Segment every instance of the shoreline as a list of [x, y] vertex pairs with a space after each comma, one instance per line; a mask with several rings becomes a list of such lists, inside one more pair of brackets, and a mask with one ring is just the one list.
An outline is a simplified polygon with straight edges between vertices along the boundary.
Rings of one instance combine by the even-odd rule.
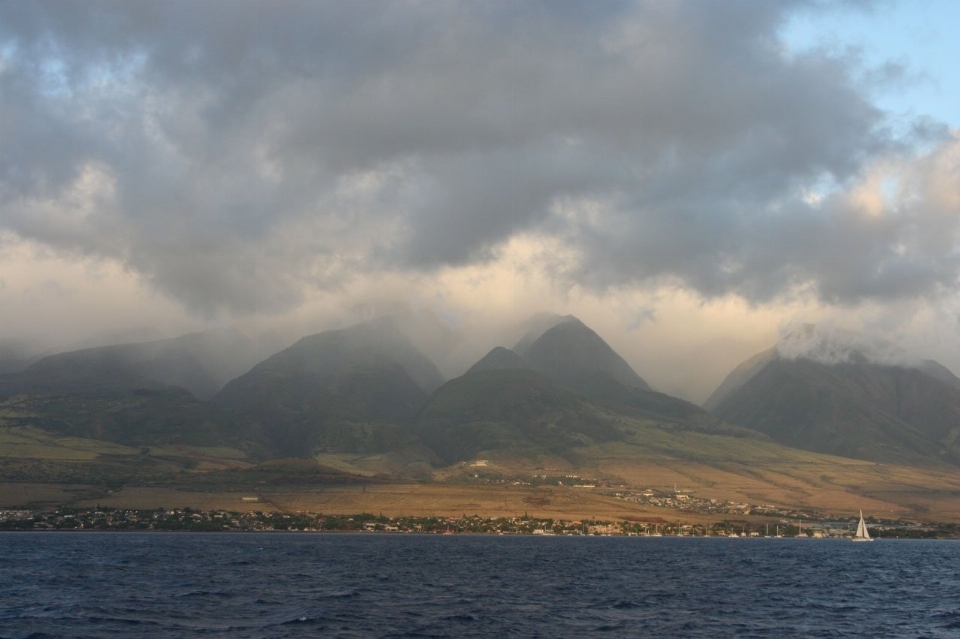
[[[223, 510], [167, 509], [63, 508], [51, 511], [0, 510], [0, 532], [28, 532], [267, 533], [338, 534], [532, 536], [554, 537], [594, 536], [758, 539], [851, 539], [856, 524], [855, 520], [835, 520], [805, 521], [802, 530], [789, 521], [769, 522], [746, 522], [742, 520], [725, 520], [709, 524], [680, 521], [641, 522], [624, 520], [588, 519], [567, 520], [527, 514], [510, 517], [482, 517], [478, 515], [453, 517], [435, 516], [387, 516], [361, 512], [348, 515], [313, 513], [244, 512]], [[870, 535], [876, 539], [960, 539], [960, 525], [898, 520], [873, 520], [869, 525]]]

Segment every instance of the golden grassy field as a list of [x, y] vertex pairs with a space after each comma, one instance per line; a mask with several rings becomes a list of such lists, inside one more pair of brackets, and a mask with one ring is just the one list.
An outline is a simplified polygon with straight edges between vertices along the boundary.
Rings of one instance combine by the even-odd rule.
[[72, 437], [55, 437], [39, 429], [28, 427], [5, 427], [0, 430], [0, 458], [18, 458], [84, 461], [91, 461], [102, 455], [135, 455], [139, 453], [139, 449], [97, 440]]
[[[874, 517], [960, 523], [960, 468], [918, 468], [868, 462], [784, 448], [761, 440], [652, 429], [638, 432], [635, 440], [586, 447], [578, 464], [559, 458], [524, 459], [492, 458], [479, 465], [461, 464], [432, 472], [433, 481], [413, 481], [410, 476], [423, 476], [425, 464], [395, 456], [322, 455], [317, 461], [355, 478], [349, 483], [221, 487], [204, 492], [191, 487], [190, 474], [208, 470], [249, 467], [230, 449], [151, 449], [148, 455], [180, 473], [153, 487], [114, 486], [112, 492], [94, 482], [71, 484], [51, 478], [49, 483], [0, 482], [0, 508], [104, 505], [129, 508], [188, 507], [200, 509], [305, 511], [330, 514], [439, 515], [515, 516], [523, 514], [564, 519], [657, 519], [692, 522], [737, 518], [741, 515], [703, 515], [642, 505], [610, 495], [622, 485], [633, 491], [650, 488], [670, 492], [676, 488], [697, 498], [812, 511], [847, 517], [861, 509]], [[85, 439], [55, 438], [25, 429], [1, 429], [0, 462], [25, 458], [81, 466], [93, 460], [120, 459], [120, 464], [138, 464], [144, 451]], [[568, 474], [605, 481], [611, 489], [552, 486], [512, 485], [529, 480], [533, 474], [563, 477]], [[191, 472], [180, 472], [177, 459], [191, 459]], [[256, 495], [258, 502], [243, 500]]]
[[[48, 507], [68, 503], [79, 506], [99, 505], [128, 508], [188, 507], [200, 509], [304, 511], [317, 513], [350, 514], [365, 512], [388, 515], [441, 516], [478, 515], [487, 517], [527, 515], [563, 519], [656, 520], [696, 522], [744, 518], [739, 515], [703, 515], [644, 505], [605, 494], [612, 490], [551, 486], [477, 485], [452, 480], [423, 483], [404, 481], [323, 486], [274, 486], [231, 492], [199, 492], [173, 488], [128, 487], [110, 493], [94, 487], [41, 484], [0, 483], [0, 508], [31, 504]], [[621, 479], [634, 488], [652, 487], [672, 492], [673, 486], [696, 497], [818, 511], [824, 514], [847, 516], [861, 509], [874, 517], [914, 519], [943, 522], [960, 522], [960, 472], [934, 471], [845, 460], [788, 469], [730, 465], [724, 468], [689, 462], [608, 463], [601, 467], [604, 475]], [[507, 469], [491, 463], [488, 469]], [[258, 503], [242, 499], [257, 496]], [[591, 469], [579, 469], [587, 477]]]

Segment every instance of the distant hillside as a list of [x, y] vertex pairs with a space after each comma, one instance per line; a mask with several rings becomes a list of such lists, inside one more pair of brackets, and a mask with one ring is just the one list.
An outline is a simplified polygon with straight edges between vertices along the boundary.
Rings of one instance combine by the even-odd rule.
[[404, 426], [409, 423], [427, 396], [427, 391], [440, 385], [442, 379], [435, 366], [398, 332], [387, 326], [360, 325], [351, 328], [326, 332], [306, 337], [253, 367], [249, 372], [227, 384], [214, 400], [218, 403], [236, 409], [263, 426], [282, 456], [308, 456], [315, 451], [368, 452], [395, 450], [412, 443], [413, 438]]
[[954, 387], [960, 388], [960, 379], [948, 369], [934, 360], [923, 360], [918, 367], [921, 371], [942, 382]]
[[[707, 402], [713, 413], [726, 421], [763, 432], [778, 442], [802, 449], [868, 460], [919, 465], [942, 463], [960, 464], [960, 387], [949, 383], [948, 371], [937, 365], [915, 367], [871, 362], [868, 355], [855, 349], [845, 349], [830, 345], [831, 359], [820, 361], [806, 357], [786, 358], [776, 348], [749, 360], [735, 370]], [[928, 374], [927, 370], [937, 371], [947, 382]], [[817, 353], [828, 352], [819, 347]]]
[[549, 454], [565, 457], [575, 454], [575, 449], [589, 442], [611, 440], [620, 437], [615, 421], [584, 398], [532, 370], [489, 370], [470, 373], [446, 383], [432, 395], [415, 419], [415, 429], [425, 443], [447, 463], [470, 459], [483, 454], [499, 454], [519, 457]]
[[623, 358], [614, 351], [602, 338], [576, 318], [569, 317], [546, 331], [523, 350], [522, 355], [530, 364], [533, 369], [576, 390], [580, 389], [598, 374], [603, 374], [628, 387], [646, 390], [651, 388], [636, 373]]
[[526, 361], [515, 352], [509, 349], [499, 346], [494, 348], [486, 355], [472, 366], [466, 373], [470, 373], [491, 370], [531, 369], [531, 366]]
[[770, 362], [777, 358], [778, 354], [775, 348], [771, 348], [752, 357], [737, 366], [723, 381], [720, 385], [703, 404], [704, 409], [714, 412], [724, 400], [739, 389], [762, 370]]
[[0, 374], [4, 374], [20, 372], [34, 362], [42, 357], [36, 353], [41, 349], [27, 340], [7, 339], [0, 338]]
[[521, 368], [505, 348], [480, 362], [512, 364], [503, 368], [491, 367], [470, 372], [445, 384], [432, 395], [415, 419], [414, 428], [424, 443], [448, 463], [487, 456], [536, 459], [540, 455], [554, 455], [575, 463], [582, 460], [586, 450], [593, 445], [643, 437], [644, 429], [651, 427], [764, 439], [760, 433], [724, 424], [698, 406], [664, 394], [623, 385], [603, 372], [580, 377], [577, 391], [536, 371]]
[[230, 379], [249, 369], [259, 358], [255, 344], [239, 332], [232, 331], [212, 331], [150, 342], [117, 345], [85, 349], [48, 356], [28, 366], [23, 372], [47, 386], [53, 383], [66, 383], [71, 379], [89, 382], [116, 377], [127, 377], [148, 380], [164, 385], [184, 388], [200, 399], [209, 399]]
[[497, 347], [472, 366], [464, 376], [447, 382], [430, 397], [413, 424], [422, 441], [448, 463], [470, 459], [483, 455], [536, 458], [541, 455], [552, 455], [570, 460], [578, 458], [590, 445], [622, 440], [641, 426], [661, 426], [729, 435], [762, 437], [753, 431], [727, 426], [696, 405], [652, 390], [604, 340], [574, 316], [537, 315], [529, 323], [530, 329], [513, 350]]
[[187, 335], [180, 338], [86, 349], [48, 356], [30, 365], [18, 373], [0, 375], [0, 427], [31, 427], [59, 436], [81, 437], [135, 446], [179, 445], [236, 448], [258, 458], [270, 456], [273, 452], [260, 427], [252, 421], [225, 408], [200, 401], [195, 398], [211, 395], [218, 389], [223, 375], [231, 374], [256, 354], [248, 340], [238, 333], [223, 331]]
[[526, 356], [530, 346], [548, 330], [559, 324], [570, 321], [580, 321], [572, 315], [563, 316], [552, 313], [538, 313], [527, 319], [521, 326], [522, 335], [512, 350], [522, 357]]
[[605, 373], [595, 373], [580, 380], [580, 393], [590, 399], [592, 403], [615, 413], [666, 423], [679, 424], [711, 431], [715, 431], [721, 427], [718, 419], [697, 405], [663, 393], [624, 385]]
[[258, 425], [224, 408], [197, 400], [184, 389], [162, 385], [151, 380], [126, 376], [102, 376], [98, 378], [40, 378], [33, 374], [0, 375], [0, 428], [34, 428], [58, 436], [88, 438], [134, 446], [178, 445], [234, 448], [245, 452], [255, 458], [266, 458], [272, 454], [269, 444]]

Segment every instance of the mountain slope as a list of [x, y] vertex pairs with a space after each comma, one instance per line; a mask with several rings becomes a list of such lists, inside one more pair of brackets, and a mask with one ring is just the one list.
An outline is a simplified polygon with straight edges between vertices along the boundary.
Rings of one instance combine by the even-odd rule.
[[575, 390], [579, 390], [597, 374], [603, 374], [628, 387], [649, 390], [647, 383], [638, 376], [624, 359], [619, 355], [596, 333], [574, 317], [570, 317], [547, 330], [521, 353], [533, 369]]
[[601, 373], [585, 379], [582, 394], [533, 370], [516, 368], [475, 370], [446, 383], [431, 396], [417, 416], [413, 427], [425, 444], [447, 463], [487, 456], [535, 459], [544, 455], [556, 456], [574, 463], [582, 460], [588, 447], [611, 442], [644, 439], [650, 428], [766, 439], [757, 432], [724, 424], [698, 406], [664, 394], [625, 386]]
[[6, 339], [0, 337], [0, 374], [16, 373], [21, 371], [42, 357], [38, 354], [39, 348], [26, 340]]
[[225, 386], [214, 401], [240, 411], [264, 427], [280, 453], [285, 456], [306, 456], [321, 451], [370, 452], [399, 449], [411, 442], [412, 437], [403, 426], [409, 422], [427, 396], [427, 389], [439, 384], [441, 377], [433, 364], [396, 331], [384, 326], [359, 325], [351, 328], [321, 333], [303, 338], [292, 346], [268, 358]]
[[[960, 462], [960, 389], [928, 374], [920, 368], [873, 362], [864, 351], [831, 347], [826, 350], [820, 348], [809, 357], [787, 358], [776, 349], [761, 354], [737, 368], [707, 402], [717, 416], [726, 421], [763, 432], [778, 442], [802, 449], [868, 460], [919, 465]], [[823, 352], [831, 352], [831, 358], [818, 357]]]
[[960, 379], [944, 366], [933, 360], [923, 360], [918, 367], [921, 371], [934, 378], [951, 386], [960, 388]]
[[717, 419], [694, 404], [652, 390], [613, 349], [592, 330], [575, 317], [540, 314], [527, 321], [532, 327], [513, 350], [499, 347], [493, 349], [467, 372], [486, 370], [527, 369], [534, 370], [573, 391], [589, 399], [596, 405], [614, 412], [669, 422], [698, 423], [705, 427], [717, 425]]
[[163, 385], [153, 380], [100, 370], [100, 376], [88, 376], [63, 374], [47, 377], [42, 371], [33, 370], [17, 374], [0, 375], [0, 428], [33, 428], [58, 436], [88, 438], [134, 446], [178, 445], [233, 448], [246, 452], [257, 459], [271, 454], [270, 447], [259, 426], [227, 409], [198, 400], [185, 389]]
[[546, 454], [568, 457], [575, 453], [575, 448], [591, 441], [606, 441], [620, 437], [615, 420], [577, 394], [531, 370], [479, 370], [447, 382], [431, 396], [417, 416], [414, 428], [425, 443], [447, 463], [469, 459], [482, 454], [498, 454], [519, 457], [531, 457]]
[[729, 373], [720, 385], [703, 404], [704, 409], [713, 412], [728, 397], [734, 393], [755, 376], [770, 362], [778, 357], [776, 349], [771, 348], [752, 357], [742, 363]]
[[580, 393], [594, 405], [616, 414], [653, 421], [664, 424], [681, 425], [706, 432], [725, 432], [732, 434], [740, 429], [723, 426], [716, 417], [693, 403], [656, 391], [626, 386], [603, 372], [581, 378]]
[[525, 357], [531, 345], [548, 330], [559, 324], [577, 319], [571, 315], [563, 316], [552, 313], [537, 313], [529, 318], [521, 324], [520, 328], [522, 335], [516, 343], [512, 350], [522, 357]]
[[72, 379], [92, 380], [126, 376], [154, 381], [166, 386], [176, 386], [187, 389], [197, 398], [207, 399], [213, 396], [225, 382], [248, 369], [259, 357], [254, 343], [237, 331], [211, 331], [186, 335], [176, 338], [85, 349], [48, 356], [30, 365], [23, 371], [40, 381], [47, 379], [65, 383]]
[[7, 418], [7, 425], [24, 425], [35, 426], [52, 433], [77, 437], [88, 437], [122, 444], [143, 446], [166, 445], [181, 445], [234, 448], [250, 453], [258, 459], [270, 455], [269, 447], [258, 426], [243, 418], [212, 404], [198, 401], [182, 389], [170, 388], [161, 391], [141, 389], [119, 396], [85, 398], [35, 398], [18, 403], [30, 416], [19, 419]]
[[491, 370], [531, 369], [531, 366], [526, 361], [515, 352], [509, 349], [499, 346], [494, 348], [486, 355], [468, 369], [467, 373]]

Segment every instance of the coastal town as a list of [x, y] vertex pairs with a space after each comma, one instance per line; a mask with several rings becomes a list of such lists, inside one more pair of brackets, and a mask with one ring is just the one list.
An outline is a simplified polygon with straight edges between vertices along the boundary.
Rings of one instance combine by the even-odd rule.
[[[768, 504], [746, 503], [698, 496], [695, 492], [677, 485], [642, 488], [631, 487], [600, 478], [569, 474], [536, 473], [524, 476], [503, 476], [480, 460], [471, 464], [461, 482], [518, 486], [560, 486], [597, 493], [653, 509], [656, 514], [640, 516], [621, 521], [546, 518], [529, 513], [500, 517], [484, 517], [479, 515], [406, 517], [367, 513], [345, 515], [257, 510], [262, 497], [252, 494], [241, 499], [251, 507], [248, 511], [204, 510], [188, 508], [124, 509], [109, 507], [61, 507], [54, 510], [0, 509], [0, 531], [52, 530], [107, 531], [270, 532], [322, 532], [605, 536], [784, 538], [830, 539], [851, 537], [858, 524], [855, 516], [844, 518], [810, 509], [789, 509]], [[871, 536], [879, 538], [960, 538], [960, 524], [866, 517]]]
[[689, 513], [720, 515], [752, 515], [782, 518], [785, 524], [792, 522], [799, 529], [803, 522], [826, 518], [823, 514], [807, 509], [787, 509], [768, 504], [756, 504], [696, 496], [695, 492], [676, 485], [671, 488], [663, 487], [634, 488], [624, 485], [618, 485], [605, 479], [571, 474], [548, 474], [535, 473], [529, 476], [504, 476], [494, 471], [484, 471], [488, 464], [484, 459], [470, 464], [471, 472], [464, 477], [467, 481], [488, 485], [504, 485], [530, 487], [545, 486], [564, 486], [576, 489], [596, 491], [600, 494], [643, 505]]
[[[677, 521], [619, 521], [564, 520], [534, 517], [527, 514], [510, 517], [388, 517], [366, 513], [353, 515], [265, 512], [204, 511], [187, 508], [144, 510], [97, 508], [62, 508], [52, 511], [0, 510], [0, 531], [114, 531], [251, 532], [324, 532], [384, 533], [604, 536], [780, 538], [790, 537], [821, 539], [850, 537], [856, 525], [856, 520], [817, 520], [802, 524], [785, 518], [774, 523], [738, 520], [728, 520], [707, 524], [694, 524]], [[870, 534], [879, 538], [960, 538], [960, 525], [871, 519]]]

